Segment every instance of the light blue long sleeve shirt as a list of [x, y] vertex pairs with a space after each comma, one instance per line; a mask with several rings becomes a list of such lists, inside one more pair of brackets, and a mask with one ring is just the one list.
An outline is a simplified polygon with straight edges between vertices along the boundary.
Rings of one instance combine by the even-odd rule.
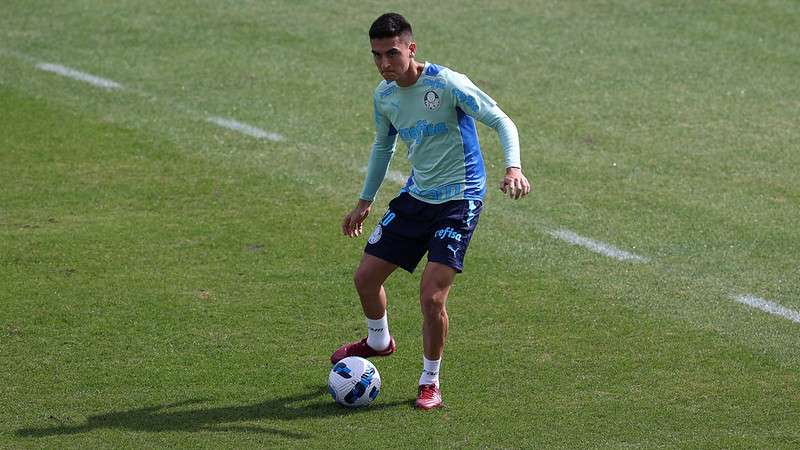
[[521, 167], [518, 131], [511, 119], [498, 107], [495, 101], [476, 86], [464, 75], [434, 64], [426, 63], [423, 72], [415, 84], [402, 88], [394, 82], [381, 81], [374, 94], [374, 113], [376, 132], [361, 198], [372, 202], [385, 176], [396, 147], [397, 135], [407, 145], [412, 171], [401, 192], [407, 192], [419, 200], [431, 203], [440, 203], [457, 199], [482, 200], [486, 190], [486, 175], [475, 124], [475, 119], [498, 131], [503, 150], [506, 167]]

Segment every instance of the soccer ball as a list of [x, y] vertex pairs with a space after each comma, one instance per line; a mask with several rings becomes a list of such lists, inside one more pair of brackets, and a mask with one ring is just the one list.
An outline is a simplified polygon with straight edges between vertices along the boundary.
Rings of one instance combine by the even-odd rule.
[[330, 372], [328, 382], [328, 389], [336, 403], [348, 407], [357, 407], [369, 405], [378, 395], [381, 387], [381, 380], [377, 369], [371, 362], [363, 358], [354, 356], [342, 359], [333, 366]]

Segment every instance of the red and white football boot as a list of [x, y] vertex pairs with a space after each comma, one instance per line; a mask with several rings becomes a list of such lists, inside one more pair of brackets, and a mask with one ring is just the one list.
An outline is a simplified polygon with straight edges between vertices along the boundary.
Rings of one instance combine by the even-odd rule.
[[377, 356], [388, 356], [396, 351], [396, 345], [394, 339], [390, 337], [390, 341], [389, 345], [386, 349], [379, 351], [374, 349], [367, 344], [367, 339], [365, 336], [362, 340], [343, 345], [334, 352], [331, 357], [332, 364], [335, 364], [342, 359], [352, 356], [356, 356], [366, 358]]
[[444, 406], [440, 390], [436, 384], [419, 385], [418, 395], [415, 404], [417, 408], [425, 410], [442, 407]]

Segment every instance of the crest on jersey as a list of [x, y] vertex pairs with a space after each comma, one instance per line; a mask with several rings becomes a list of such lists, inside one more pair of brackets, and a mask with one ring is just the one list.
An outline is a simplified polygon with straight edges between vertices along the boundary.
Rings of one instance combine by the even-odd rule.
[[382, 236], [382, 228], [381, 224], [377, 224], [376, 227], [370, 236], [368, 240], [369, 244], [374, 244], [378, 242], [381, 238]]
[[434, 90], [430, 90], [425, 93], [423, 101], [425, 106], [428, 110], [433, 111], [438, 110], [441, 104], [441, 98]]

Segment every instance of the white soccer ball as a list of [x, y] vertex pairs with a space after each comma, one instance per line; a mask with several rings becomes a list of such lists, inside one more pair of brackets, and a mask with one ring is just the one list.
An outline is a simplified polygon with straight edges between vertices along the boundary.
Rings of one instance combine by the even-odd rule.
[[328, 389], [333, 398], [338, 404], [348, 407], [357, 407], [369, 405], [378, 395], [381, 387], [381, 380], [377, 368], [369, 361], [360, 357], [347, 357], [334, 364], [329, 374]]

